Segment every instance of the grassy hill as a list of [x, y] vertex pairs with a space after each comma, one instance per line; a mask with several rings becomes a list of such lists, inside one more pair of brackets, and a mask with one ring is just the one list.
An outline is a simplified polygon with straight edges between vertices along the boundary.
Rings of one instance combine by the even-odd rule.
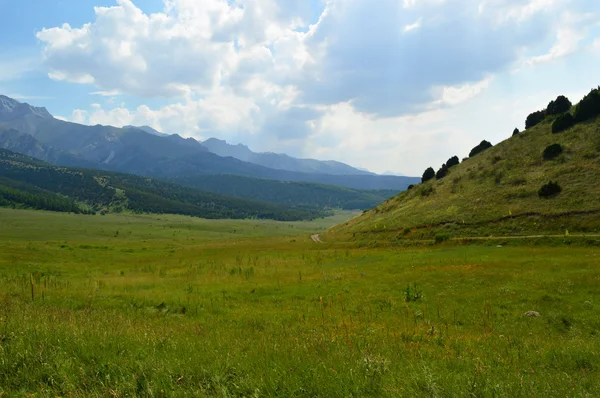
[[[400, 194], [357, 218], [331, 229], [326, 236], [333, 238], [351, 237], [356, 240], [387, 241], [410, 239], [446, 239], [450, 237], [470, 236], [552, 234], [600, 232], [600, 118], [590, 118], [559, 133], [552, 133], [552, 125], [560, 116], [548, 116], [536, 125], [448, 169], [448, 174], [440, 179], [432, 179]], [[549, 197], [539, 197], [540, 188], [551, 181], [558, 183], [563, 191]], [[560, 145], [562, 153], [552, 159], [544, 159], [544, 150], [555, 143]], [[578, 113], [574, 107], [570, 112]]]
[[164, 213], [188, 215], [206, 218], [253, 218], [283, 220], [287, 221], [311, 219], [331, 214], [327, 211], [315, 209], [301, 209], [213, 194], [198, 189], [138, 176], [90, 169], [80, 169], [55, 166], [24, 155], [0, 149], [0, 206], [26, 208], [66, 212], [83, 213], [132, 211], [138, 213]]

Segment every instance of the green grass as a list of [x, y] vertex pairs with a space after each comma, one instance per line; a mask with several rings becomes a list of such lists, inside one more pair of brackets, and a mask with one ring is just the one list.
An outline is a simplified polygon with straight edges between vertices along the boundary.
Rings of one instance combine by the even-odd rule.
[[[600, 117], [558, 134], [551, 134], [551, 119], [506, 140], [450, 169], [449, 175], [440, 180], [433, 180], [400, 194], [362, 216], [335, 228], [329, 235], [329, 239], [345, 239], [350, 236], [357, 240], [371, 241], [375, 239], [391, 242], [406, 239], [434, 239], [437, 234], [447, 234], [453, 237], [501, 235], [564, 234], [567, 229], [572, 233], [600, 233], [600, 143]], [[562, 188], [562, 192], [553, 198], [540, 198], [537, 190], [550, 181], [557, 181]], [[543, 151], [551, 144], [560, 144], [565, 150], [553, 160], [543, 160]]]
[[[100, 217], [0, 209], [0, 396], [257, 396], [308, 397], [421, 396], [532, 397], [599, 396], [600, 388], [599, 247], [442, 246], [368, 249], [345, 243], [312, 243], [309, 236], [353, 215], [341, 213], [336, 218], [308, 223], [200, 220], [188, 217], [111, 215]], [[540, 318], [523, 317], [526, 311], [539, 311]]]

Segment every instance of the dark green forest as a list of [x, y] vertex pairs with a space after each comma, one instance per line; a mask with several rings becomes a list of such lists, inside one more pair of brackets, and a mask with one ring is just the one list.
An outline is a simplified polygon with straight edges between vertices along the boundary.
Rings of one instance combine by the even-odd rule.
[[214, 193], [297, 207], [316, 209], [331, 208], [338, 208], [346, 210], [353, 210], [358, 209], [363, 210], [372, 208], [399, 193], [395, 190], [366, 190], [347, 188], [324, 184], [305, 182], [289, 182], [232, 175], [197, 175], [188, 177], [183, 177], [171, 180], [177, 183], [194, 187]]
[[54, 166], [32, 158], [6, 150], [0, 150], [0, 206], [89, 214], [128, 211], [139, 213], [163, 213], [187, 215], [205, 218], [228, 218], [239, 219], [248, 218], [271, 219], [284, 221], [307, 220], [330, 215], [331, 210], [311, 208], [296, 208], [208, 193], [198, 189], [138, 176], [88, 169], [80, 169]]

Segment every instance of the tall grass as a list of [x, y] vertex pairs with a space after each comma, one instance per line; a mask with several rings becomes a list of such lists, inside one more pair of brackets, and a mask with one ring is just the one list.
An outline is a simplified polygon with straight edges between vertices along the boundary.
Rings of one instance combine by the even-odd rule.
[[[237, 238], [232, 240], [219, 222], [212, 229], [204, 221], [177, 217], [107, 217], [97, 224], [84, 223], [89, 217], [6, 211], [0, 225], [0, 369], [0, 396], [286, 396], [391, 396], [597, 396], [600, 389], [600, 344], [598, 247], [502, 247], [471, 246], [403, 249], [366, 249], [348, 245], [313, 244], [308, 233], [297, 236], [287, 224], [268, 223], [255, 228], [252, 221], [236, 222]], [[522, 316], [526, 311], [539, 311], [540, 318]], [[286, 227], [289, 235], [273, 232]]]

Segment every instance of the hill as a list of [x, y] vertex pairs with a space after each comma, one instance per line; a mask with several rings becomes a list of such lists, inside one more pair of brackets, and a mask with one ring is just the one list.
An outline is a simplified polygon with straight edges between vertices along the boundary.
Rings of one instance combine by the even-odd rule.
[[346, 210], [369, 209], [374, 207], [397, 194], [398, 190], [363, 190], [340, 187], [332, 185], [304, 182], [289, 182], [232, 175], [198, 175], [187, 177], [175, 178], [171, 180], [179, 184], [191, 186], [214, 193], [297, 207], [314, 208], [338, 208]]
[[[341, 175], [318, 172], [305, 172], [277, 169], [277, 164], [267, 167], [230, 157], [223, 157], [213, 153], [193, 138], [184, 138], [176, 134], [164, 136], [159, 135], [145, 127], [137, 128], [120, 128], [99, 125], [87, 126], [55, 119], [43, 108], [37, 108], [6, 97], [1, 97], [0, 106], [0, 147], [26, 154], [58, 165], [88, 167], [154, 177], [168, 178], [208, 174], [212, 175], [229, 174], [286, 181], [297, 181], [329, 184], [358, 189], [382, 189], [403, 190], [417, 179], [412, 178], [371, 175], [359, 170], [355, 174]], [[342, 165], [334, 162], [327, 167]], [[282, 157], [289, 160], [294, 158]]]
[[228, 144], [227, 141], [211, 138], [201, 143], [208, 150], [222, 157], [233, 157], [240, 160], [251, 163], [274, 169], [306, 173], [316, 173], [336, 175], [373, 175], [374, 173], [356, 168], [340, 162], [334, 161], [321, 161], [313, 159], [303, 159], [295, 158], [285, 154], [279, 154], [270, 152], [258, 153], [252, 151], [246, 146], [241, 144], [235, 145]]
[[[556, 131], [563, 117], [571, 118], [571, 113], [579, 114], [580, 104], [565, 114], [551, 115], [543, 110], [541, 120], [520, 134], [517, 129], [512, 137], [491, 148], [481, 144], [472, 151], [472, 156], [460, 164], [438, 170], [438, 179], [434, 178], [400, 194], [379, 206], [348, 222], [334, 228], [327, 234], [329, 238], [352, 237], [357, 240], [390, 241], [409, 239], [445, 239], [450, 237], [469, 236], [551, 234], [599, 232], [600, 228], [600, 118], [590, 117], [562, 131]], [[547, 191], [558, 184], [560, 192]], [[596, 106], [596, 115], [600, 113], [600, 106]]]
[[205, 218], [251, 218], [270, 219], [287, 221], [311, 219], [331, 214], [325, 211], [313, 209], [298, 209], [208, 193], [197, 189], [137, 176], [97, 170], [70, 168], [54, 166], [27, 156], [0, 149], [0, 206], [21, 207], [57, 211], [93, 214], [98, 211], [104, 213], [109, 211], [118, 212], [127, 210], [138, 213], [164, 213], [188, 215]]

